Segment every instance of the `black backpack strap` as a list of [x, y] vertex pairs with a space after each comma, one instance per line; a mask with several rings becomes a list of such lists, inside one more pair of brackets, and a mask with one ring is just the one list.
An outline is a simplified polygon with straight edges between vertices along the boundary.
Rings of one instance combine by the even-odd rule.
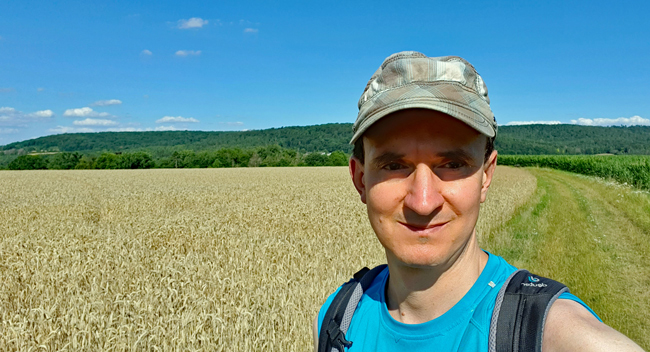
[[551, 306], [561, 293], [569, 291], [567, 287], [559, 282], [532, 274], [525, 270], [518, 270], [508, 278], [499, 292], [496, 300], [489, 333], [489, 352], [541, 352], [542, 348], [543, 330], [546, 317]]
[[353, 344], [344, 337], [349, 327], [352, 317], [363, 294], [377, 276], [386, 267], [385, 263], [370, 270], [366, 267], [357, 272], [352, 279], [343, 285], [331, 303], [326, 313], [320, 330], [318, 348], [318, 352], [343, 352], [345, 347], [349, 347]]

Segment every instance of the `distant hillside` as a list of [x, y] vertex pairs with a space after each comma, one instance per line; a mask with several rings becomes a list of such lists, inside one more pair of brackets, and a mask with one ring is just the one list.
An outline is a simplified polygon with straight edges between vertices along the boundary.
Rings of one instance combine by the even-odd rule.
[[563, 124], [561, 125], [535, 125], [513, 126], [500, 126], [496, 143], [496, 147], [501, 154], [525, 154], [529, 155], [552, 154], [600, 154], [604, 153], [617, 154], [637, 154], [650, 155], [650, 126], [612, 127], [580, 126], [576, 125]]
[[[66, 151], [71, 152], [75, 151], [85, 154], [96, 154], [103, 151], [120, 152], [146, 150], [150, 152], [156, 157], [168, 156], [175, 151], [184, 150], [202, 151], [236, 147], [243, 149], [270, 145], [274, 145], [303, 152], [332, 152], [338, 150], [350, 153], [351, 149], [348, 142], [352, 134], [352, 123], [293, 127], [287, 127], [262, 130], [229, 132], [185, 131], [151, 132], [114, 132], [63, 134], [49, 136], [13, 143], [0, 147], [6, 156], [38, 152]], [[496, 146], [501, 154], [598, 154], [602, 153], [621, 154], [650, 154], [650, 126], [616, 127], [600, 127], [569, 125], [528, 125], [524, 126], [500, 126]]]
[[25, 152], [42, 151], [62, 151], [88, 153], [94, 153], [104, 151], [111, 151], [115, 152], [139, 150], [192, 150], [196, 151], [211, 150], [229, 147], [248, 148], [271, 145], [278, 145], [282, 147], [307, 152], [332, 152], [338, 150], [348, 152], [352, 149], [348, 144], [352, 129], [351, 124], [325, 124], [321, 125], [275, 128], [263, 130], [241, 131], [176, 131], [154, 132], [112, 132], [64, 134], [48, 136], [9, 144], [0, 148], [5, 152], [11, 150], [17, 151], [21, 149]]

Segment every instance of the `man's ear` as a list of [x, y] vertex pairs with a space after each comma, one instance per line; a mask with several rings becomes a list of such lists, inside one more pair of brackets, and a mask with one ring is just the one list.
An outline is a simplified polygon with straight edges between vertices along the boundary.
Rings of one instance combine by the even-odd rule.
[[366, 190], [364, 176], [364, 164], [360, 160], [353, 156], [349, 160], [349, 171], [354, 185], [360, 196], [361, 201], [365, 204], [366, 202]]
[[495, 149], [491, 154], [487, 161], [485, 162], [483, 172], [481, 194], [481, 198], [480, 200], [482, 204], [486, 200], [487, 192], [492, 181], [493, 176], [497, 163], [497, 152]]

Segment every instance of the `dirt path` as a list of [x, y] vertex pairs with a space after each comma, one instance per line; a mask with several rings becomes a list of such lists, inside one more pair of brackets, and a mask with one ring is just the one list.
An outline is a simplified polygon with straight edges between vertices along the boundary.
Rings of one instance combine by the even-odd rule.
[[537, 178], [538, 189], [529, 202], [521, 208], [509, 222], [492, 232], [484, 242], [485, 248], [504, 257], [515, 265], [551, 277], [568, 285], [573, 293], [577, 295], [593, 308], [607, 324], [626, 334], [646, 349], [650, 348], [650, 320], [647, 313], [650, 308], [650, 255], [650, 195], [629, 188], [565, 172], [545, 169], [529, 169]]

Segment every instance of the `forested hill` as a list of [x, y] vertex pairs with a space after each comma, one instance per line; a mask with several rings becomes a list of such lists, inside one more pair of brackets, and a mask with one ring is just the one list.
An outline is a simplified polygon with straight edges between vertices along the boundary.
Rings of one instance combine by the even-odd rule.
[[122, 151], [145, 150], [155, 151], [166, 150], [188, 150], [201, 151], [235, 147], [243, 149], [271, 145], [278, 145], [285, 148], [309, 152], [331, 152], [339, 150], [347, 152], [351, 150], [348, 143], [352, 135], [352, 124], [330, 124], [276, 128], [262, 130], [240, 131], [176, 131], [154, 132], [112, 132], [64, 134], [48, 136], [9, 144], [0, 149], [5, 151], [23, 149], [27, 151], [60, 151], [88, 153], [107, 151], [118, 152]]
[[620, 154], [639, 154], [650, 155], [650, 126], [611, 127], [584, 126], [565, 124], [560, 125], [534, 125], [512, 126], [500, 126], [496, 143], [496, 147], [501, 154], [524, 154], [529, 155], [552, 154], [599, 154], [603, 153]]
[[[183, 131], [151, 132], [114, 132], [63, 134], [43, 137], [9, 144], [0, 148], [6, 154], [22, 154], [32, 152], [60, 151], [90, 153], [147, 150], [159, 156], [179, 150], [202, 151], [236, 147], [245, 149], [262, 146], [273, 145], [304, 152], [332, 152], [338, 150], [348, 153], [352, 150], [348, 143], [352, 133], [352, 123], [289, 127], [260, 130], [229, 132]], [[546, 125], [500, 126], [496, 146], [501, 154], [598, 154], [602, 153], [623, 154], [650, 154], [650, 126], [616, 127], [600, 127], [567, 125]]]

